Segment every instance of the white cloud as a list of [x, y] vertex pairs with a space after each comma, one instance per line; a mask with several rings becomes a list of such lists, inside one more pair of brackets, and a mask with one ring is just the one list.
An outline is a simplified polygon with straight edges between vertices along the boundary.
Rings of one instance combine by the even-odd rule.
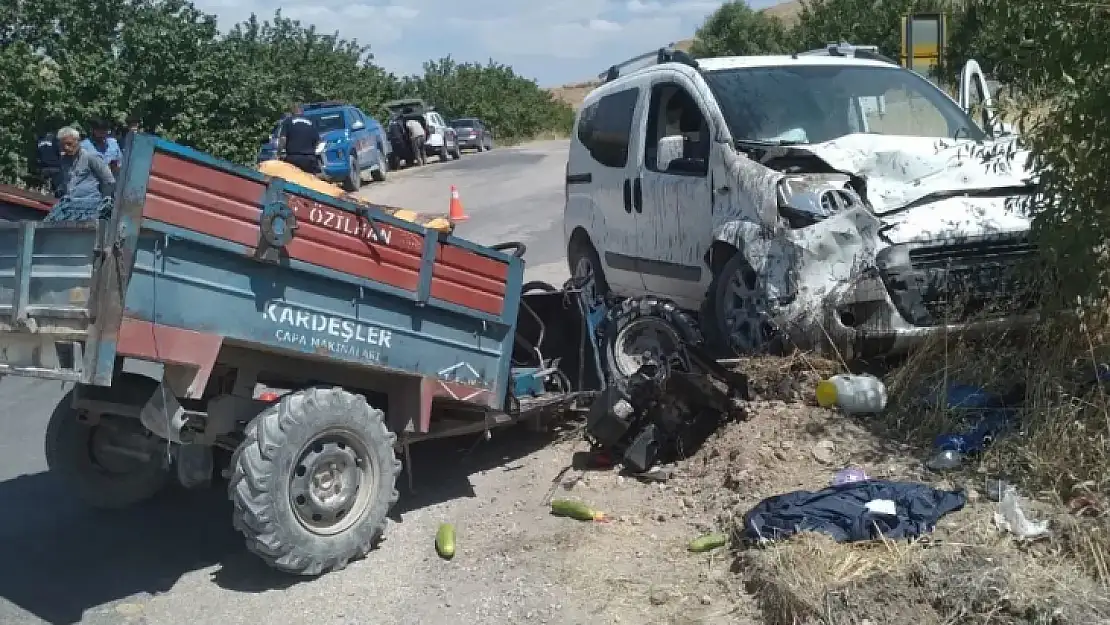
[[603, 19], [591, 19], [588, 23], [589, 28], [592, 30], [602, 32], [617, 32], [622, 30], [622, 25], [615, 22]]
[[[377, 61], [388, 70], [401, 74], [420, 71], [423, 61], [449, 55], [461, 62], [494, 60], [512, 66], [519, 73], [536, 78], [541, 84], [552, 85], [589, 79], [606, 66], [658, 46], [690, 37], [706, 16], [722, 3], [708, 0], [542, 0], [538, 3], [508, 0], [354, 0], [283, 0], [282, 15], [315, 25], [322, 32], [334, 32], [370, 45]], [[194, 0], [200, 8], [218, 15], [223, 28], [247, 18], [254, 11], [261, 19], [272, 16], [275, 6], [268, 0]], [[765, 5], [775, 0], [753, 0], [753, 4]]]

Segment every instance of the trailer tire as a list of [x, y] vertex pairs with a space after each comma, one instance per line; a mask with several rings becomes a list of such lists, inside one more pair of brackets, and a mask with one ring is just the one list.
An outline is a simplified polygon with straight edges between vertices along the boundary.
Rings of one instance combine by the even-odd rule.
[[[105, 428], [107, 420], [113, 420], [124, 428], [134, 428], [136, 436], [146, 431], [137, 419], [119, 416], [103, 415], [99, 424], [92, 425], [78, 421], [79, 411], [72, 406], [73, 390], [70, 390], [59, 402], [51, 415], [45, 435], [44, 450], [49, 470], [64, 480], [78, 499], [90, 507], [100, 509], [122, 509], [149, 499], [159, 493], [171, 482], [172, 474], [166, 465], [164, 453], [156, 453], [156, 448], [165, 446], [151, 441], [151, 459], [146, 462], [141, 462], [130, 471], [111, 471], [112, 467], [105, 467], [95, 450], [98, 439], [98, 428]], [[129, 381], [125, 375], [122, 381]]]
[[637, 370], [637, 360], [633, 351], [643, 346], [645, 351], [662, 352], [680, 348], [683, 343], [702, 345], [704, 341], [695, 320], [672, 301], [651, 296], [625, 299], [608, 311], [604, 325], [604, 357], [609, 384], [625, 391], [631, 377]]
[[387, 513], [399, 496], [394, 484], [402, 465], [393, 452], [397, 436], [385, 427], [383, 412], [370, 406], [364, 397], [336, 388], [312, 388], [287, 395], [258, 415], [246, 428], [245, 438], [234, 454], [228, 494], [233, 503], [233, 524], [246, 538], [247, 548], [276, 569], [293, 574], [313, 576], [345, 568], [350, 561], [366, 556], [380, 541], [387, 523]]

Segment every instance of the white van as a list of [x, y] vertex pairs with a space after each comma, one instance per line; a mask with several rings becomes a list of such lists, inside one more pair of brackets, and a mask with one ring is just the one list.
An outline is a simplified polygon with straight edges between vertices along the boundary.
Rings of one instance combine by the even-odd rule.
[[[1023, 157], [1008, 159], [998, 153], [1015, 139], [1005, 125], [993, 123], [993, 108], [983, 74], [972, 61], [963, 71], [959, 103], [922, 76], [878, 55], [875, 48], [841, 44], [799, 55], [699, 59], [666, 48], [613, 67], [580, 107], [570, 147], [566, 175], [565, 238], [571, 275], [594, 274], [600, 286], [618, 296], [659, 295], [698, 313], [708, 338], [744, 354], [790, 344], [812, 349], [834, 345], [844, 356], [899, 352], [937, 331], [987, 327], [1025, 316], [1026, 301], [1009, 302], [1008, 269], [1030, 255], [1029, 223], [1019, 206], [1033, 189]], [[984, 113], [980, 124], [969, 113], [974, 95]]]

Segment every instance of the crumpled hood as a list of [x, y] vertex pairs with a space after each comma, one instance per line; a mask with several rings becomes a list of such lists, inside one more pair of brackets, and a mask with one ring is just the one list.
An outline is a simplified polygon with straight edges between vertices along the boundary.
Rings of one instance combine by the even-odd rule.
[[[953, 140], [924, 137], [891, 136], [867, 134], [853, 134], [824, 143], [796, 147], [820, 158], [837, 170], [863, 177], [867, 180], [868, 200], [879, 215], [901, 208], [929, 194], [941, 191], [975, 190], [1024, 186], [1029, 184], [1032, 174], [1026, 165], [1028, 150], [1017, 150], [1012, 158], [1005, 157], [1003, 148], [1014, 140], [1005, 139], [983, 145], [967, 140]], [[999, 152], [987, 156], [984, 152]]]
[[[1032, 177], [1027, 165], [1028, 150], [1016, 150], [1011, 158], [1005, 155], [1008, 139], [982, 145], [969, 140], [952, 140], [936, 138], [853, 134], [829, 142], [801, 147], [838, 170], [866, 179], [867, 199], [885, 224], [882, 235], [893, 243], [947, 236], [974, 235], [1028, 230], [1030, 220], [1023, 214], [1015, 188], [1029, 186]], [[932, 194], [961, 191], [976, 192], [976, 196], [941, 197], [931, 201], [926, 197]], [[989, 189], [999, 189], [999, 196], [990, 196]]]

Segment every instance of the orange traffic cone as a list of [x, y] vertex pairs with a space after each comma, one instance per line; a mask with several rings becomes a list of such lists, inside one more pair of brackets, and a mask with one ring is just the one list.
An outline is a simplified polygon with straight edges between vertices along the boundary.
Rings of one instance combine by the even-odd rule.
[[459, 195], [458, 191], [455, 185], [451, 185], [450, 190], [449, 219], [454, 222], [465, 221], [470, 218], [465, 214]]

